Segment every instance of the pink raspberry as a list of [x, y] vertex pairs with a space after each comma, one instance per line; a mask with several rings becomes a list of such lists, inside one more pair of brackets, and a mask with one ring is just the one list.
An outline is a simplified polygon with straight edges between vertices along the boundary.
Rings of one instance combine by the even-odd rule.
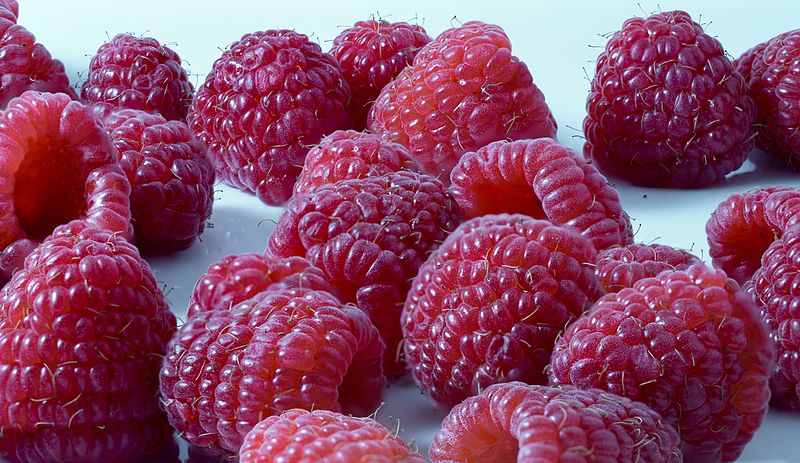
[[16, 269], [21, 268], [25, 256], [57, 226], [75, 219], [85, 219], [90, 226], [131, 236], [130, 222], [131, 214], [129, 204], [130, 184], [118, 164], [116, 152], [108, 136], [93, 118], [90, 110], [64, 94], [52, 94], [30, 91], [11, 101], [0, 116], [0, 250], [4, 252], [0, 264], [0, 280], [6, 281]]
[[7, 412], [0, 415], [0, 449], [7, 457], [28, 463], [128, 461], [159, 448], [173, 433], [158, 405], [158, 369], [165, 346], [175, 329], [176, 322], [165, 301], [153, 274], [134, 246], [116, 233], [93, 228], [85, 221], [74, 221], [56, 229], [53, 234], [26, 259], [25, 265], [0, 292], [0, 382], [4, 389], [0, 405]]
[[511, 42], [500, 26], [469, 21], [462, 26], [445, 31], [421, 50], [414, 59], [413, 65], [402, 71], [394, 81], [384, 87], [370, 112], [368, 123], [370, 131], [382, 134], [390, 139], [406, 145], [429, 173], [447, 180], [451, 171], [463, 153], [473, 151], [496, 140], [547, 137], [555, 138], [556, 124], [542, 93], [534, 84], [527, 66], [511, 53]]
[[0, 19], [4, 19], [16, 24], [19, 13], [19, 8], [17, 0], [0, 0]]
[[611, 38], [597, 60], [596, 72], [587, 101], [587, 116], [584, 122], [584, 130], [587, 140], [583, 153], [598, 163], [601, 170], [639, 185], [680, 188], [704, 187], [720, 180], [743, 164], [754, 144], [751, 124], [755, 115], [755, 107], [747, 92], [747, 86], [741, 75], [734, 70], [719, 41], [709, 35], [684, 11], [667, 11], [644, 18], [630, 18]]
[[449, 236], [421, 267], [409, 293], [401, 319], [405, 343], [405, 358], [419, 386], [436, 402], [449, 407], [495, 383], [518, 381], [543, 384], [547, 382], [546, 368], [556, 339], [569, 321], [578, 316], [602, 295], [601, 287], [588, 263], [596, 261], [595, 251], [588, 239], [549, 222], [520, 215], [496, 215], [476, 218], [464, 223]]
[[220, 179], [240, 189], [256, 193], [260, 200], [271, 205], [283, 204], [291, 195], [293, 186], [309, 148], [319, 142], [324, 135], [349, 126], [349, 117], [345, 109], [350, 97], [349, 88], [336, 61], [306, 36], [289, 30], [271, 30], [246, 35], [229, 47], [215, 63], [205, 82], [198, 90], [187, 117], [192, 132], [207, 145]]
[[318, 462], [333, 463], [377, 462], [384, 463], [424, 463], [422, 456], [378, 422], [371, 418], [356, 418], [325, 410], [308, 411], [300, 409], [293, 409], [285, 412], [279, 416], [272, 416], [259, 423], [248, 434], [240, 452], [240, 463], [260, 463], [269, 462], [294, 463], [314, 463]]
[[630, 220], [622, 208], [618, 193], [596, 169], [567, 148], [550, 139], [543, 138], [537, 140], [499, 141], [463, 155], [451, 173], [451, 191], [465, 215], [471, 217], [500, 213], [521, 213], [575, 229], [591, 240], [598, 250], [615, 245], [625, 245], [633, 242]]
[[698, 257], [685, 250], [657, 244], [649, 245], [635, 243], [625, 246], [613, 247], [598, 253], [595, 273], [607, 292], [616, 292], [624, 288], [633, 287], [635, 283], [642, 279], [655, 277], [663, 271], [676, 270], [684, 270], [690, 266], [701, 261]]
[[354, 26], [344, 30], [334, 39], [331, 53], [338, 62], [351, 90], [352, 95], [349, 108], [354, 127], [360, 130], [365, 127], [369, 110], [383, 88], [388, 84], [404, 69], [411, 64], [419, 49], [432, 40], [421, 26], [401, 22], [391, 23], [387, 21], [371, 19], [372, 20], [356, 22]]
[[660, 415], [644, 404], [594, 389], [584, 390], [568, 386], [559, 387], [533, 386], [516, 382], [491, 386], [478, 395], [467, 399], [451, 411], [434, 437], [429, 457], [433, 463], [496, 462], [540, 463], [572, 462], [577, 463], [611, 462], [620, 463], [682, 463], [679, 435]]
[[320, 185], [336, 182], [340, 180], [355, 179], [381, 175], [402, 170], [421, 171], [421, 167], [406, 148], [401, 144], [388, 141], [379, 135], [349, 130], [345, 131], [337, 131], [324, 138], [319, 145], [310, 150], [294, 188], [295, 194], [305, 193]]
[[119, 34], [109, 42], [101, 45], [96, 54], [91, 60], [87, 78], [81, 89], [81, 97], [89, 103], [108, 108], [134, 109], [158, 113], [168, 120], [185, 120], [194, 90], [183, 67], [179, 55], [168, 47], [149, 37], [136, 37], [129, 34]]
[[681, 435], [684, 460], [691, 463], [731, 462], [737, 459], [766, 414], [770, 395], [768, 381], [774, 367], [773, 350], [767, 331], [751, 298], [721, 271], [697, 263], [685, 270], [661, 272], [657, 277], [639, 280], [634, 286], [602, 297], [593, 308], [571, 324], [556, 345], [551, 361], [552, 379], [557, 384], [571, 384], [583, 388], [597, 388], [643, 402], [662, 415]]
[[237, 453], [246, 434], [262, 419], [292, 408], [323, 409], [366, 415], [377, 409], [385, 382], [381, 366], [384, 348], [377, 330], [364, 313], [354, 307], [344, 306], [331, 294], [320, 291], [306, 291], [302, 293], [291, 289], [267, 292], [257, 302], [242, 304], [231, 310], [213, 310], [198, 313], [180, 328], [169, 345], [161, 372], [161, 393], [166, 412], [174, 428], [192, 444], [219, 451]]
[[185, 250], [191, 246], [199, 235], [203, 233], [206, 221], [211, 215], [214, 190], [214, 171], [204, 146], [192, 137], [186, 124], [179, 121], [168, 121], [160, 115], [136, 110], [118, 110], [104, 120], [105, 127], [120, 155], [120, 164], [132, 186], [131, 197], [132, 220], [137, 244], [142, 249], [165, 252]]

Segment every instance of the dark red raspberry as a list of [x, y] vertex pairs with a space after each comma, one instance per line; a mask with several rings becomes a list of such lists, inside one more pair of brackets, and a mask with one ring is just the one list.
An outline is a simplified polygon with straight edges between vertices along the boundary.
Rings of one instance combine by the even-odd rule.
[[240, 463], [261, 463], [265, 462], [302, 463], [320, 462], [331, 463], [377, 462], [384, 463], [424, 463], [422, 456], [384, 426], [371, 418], [356, 418], [325, 410], [310, 411], [299, 409], [285, 411], [281, 416], [272, 416], [259, 423], [246, 437], [240, 453]]
[[203, 233], [206, 221], [211, 215], [214, 190], [214, 170], [204, 146], [192, 137], [186, 124], [180, 121], [168, 121], [160, 115], [136, 110], [118, 110], [104, 120], [104, 125], [120, 155], [119, 163], [132, 185], [131, 198], [132, 221], [137, 245], [144, 250], [165, 252], [185, 250], [191, 246], [199, 235]]
[[555, 138], [556, 124], [542, 93], [534, 84], [527, 66], [511, 53], [511, 42], [500, 26], [475, 22], [469, 22], [459, 27], [447, 30], [423, 48], [414, 59], [413, 65], [402, 71], [394, 81], [384, 87], [370, 112], [368, 126], [370, 130], [407, 146], [428, 172], [447, 181], [451, 170], [463, 153], [475, 150], [496, 140], [547, 137]]
[[492, 384], [513, 381], [542, 384], [547, 382], [546, 368], [556, 339], [569, 321], [578, 316], [603, 293], [590, 265], [597, 257], [589, 240], [567, 229], [522, 215], [498, 215], [474, 218], [457, 228], [421, 267], [407, 298], [401, 321], [405, 343], [405, 358], [419, 386], [437, 403], [450, 407]]
[[231, 309], [238, 304], [266, 291], [272, 291], [287, 288], [297, 288], [301, 290], [319, 290], [338, 295], [338, 290], [327, 282], [322, 271], [310, 265], [304, 258], [298, 257], [279, 258], [266, 254], [247, 253], [238, 255], [229, 255], [212, 264], [204, 275], [199, 278], [194, 288], [189, 307], [187, 317], [192, 317], [201, 312], [220, 309]]
[[569, 386], [557, 387], [533, 386], [517, 382], [491, 386], [477, 396], [469, 398], [452, 410], [435, 436], [430, 451], [432, 463], [495, 462], [543, 463], [569, 462], [580, 463], [682, 463], [679, 435], [660, 415], [644, 404], [594, 389], [584, 390]]
[[349, 117], [345, 109], [350, 97], [349, 88], [335, 59], [302, 34], [286, 30], [271, 30], [246, 35], [229, 47], [215, 63], [205, 82], [199, 89], [190, 109], [188, 120], [192, 132], [207, 145], [220, 179], [238, 188], [256, 193], [261, 201], [274, 205], [282, 204], [291, 196], [293, 186], [309, 148], [319, 142], [324, 135], [349, 126]]
[[7, 456], [27, 463], [127, 461], [157, 449], [171, 436], [172, 431], [158, 405], [158, 371], [165, 345], [174, 332], [176, 323], [149, 267], [135, 248], [117, 233], [91, 228], [85, 221], [74, 221], [61, 227], [28, 257], [24, 266], [0, 293], [0, 379], [4, 392], [0, 398], [0, 407], [7, 412], [0, 415], [0, 446]]
[[609, 293], [598, 301], [593, 308], [570, 325], [554, 349], [551, 365], [553, 382], [561, 384], [571, 384], [584, 388], [598, 388], [646, 403], [673, 425], [682, 437], [684, 460], [691, 463], [729, 462], [736, 460], [766, 414], [770, 395], [768, 381], [774, 366], [773, 349], [765, 326], [752, 299], [721, 271], [711, 269], [702, 264], [696, 264], [683, 271], [664, 271], [654, 278], [646, 278], [617, 293]]
[[19, 8], [17, 0], [0, 0], [0, 19], [4, 19], [9, 21], [16, 24], [19, 13]]
[[709, 35], [684, 11], [668, 11], [645, 18], [630, 18], [611, 38], [597, 60], [596, 72], [587, 101], [587, 116], [584, 122], [584, 130], [587, 140], [584, 150], [586, 156], [595, 160], [604, 172], [621, 177], [635, 184], [647, 186], [686, 188], [704, 187], [720, 180], [743, 164], [754, 144], [751, 124], [755, 115], [755, 107], [747, 92], [747, 86], [741, 75], [734, 70], [719, 41]]
[[421, 171], [421, 168], [405, 146], [385, 140], [382, 136], [369, 133], [349, 130], [345, 131], [337, 131], [326, 137], [308, 153], [301, 173], [294, 188], [295, 194], [306, 193], [318, 186], [343, 180], [378, 176], [402, 170]]
[[[130, 222], [131, 214], [129, 204], [130, 184], [118, 164], [116, 152], [108, 136], [93, 118], [90, 110], [64, 94], [49, 94], [30, 91], [11, 101], [0, 117], [0, 251], [4, 252], [0, 274], [0, 280], [9, 278], [13, 271], [21, 267], [24, 257], [57, 226], [75, 219], [86, 219], [91, 226], [131, 236]], [[6, 249], [12, 252], [5, 256]]]
[[800, 169], [800, 28], [779, 35], [745, 52], [733, 65], [742, 74], [749, 85], [749, 94], [756, 106], [755, 128], [758, 146], [795, 169]]
[[90, 62], [87, 79], [82, 85], [81, 96], [89, 103], [103, 107], [141, 110], [158, 113], [168, 120], [185, 120], [194, 91], [177, 53], [168, 47], [149, 37], [138, 37], [127, 34], [119, 34], [109, 42], [102, 45]]
[[451, 191], [465, 215], [471, 217], [500, 213], [521, 213], [575, 229], [591, 240], [598, 250], [615, 245], [625, 245], [633, 242], [632, 231], [628, 215], [623, 211], [618, 193], [596, 169], [569, 149], [548, 138], [535, 140], [499, 141], [463, 155], [451, 174]]
[[635, 243], [625, 246], [609, 248], [598, 253], [595, 273], [607, 292], [616, 292], [624, 288], [633, 287], [636, 282], [645, 278], [655, 277], [663, 271], [678, 270], [684, 270], [690, 266], [701, 261], [698, 257], [685, 250], [657, 244], [649, 245]]
[[400, 22], [392, 23], [381, 19], [356, 22], [354, 26], [344, 30], [334, 39], [331, 53], [338, 62], [353, 94], [348, 108], [355, 128], [362, 130], [365, 126], [369, 110], [383, 88], [393, 80], [403, 69], [412, 64], [413, 60], [420, 48], [430, 42], [431, 38], [421, 26]]
[[342, 305], [334, 296], [322, 291], [307, 291], [302, 294], [290, 289], [268, 292], [255, 303], [244, 303], [231, 310], [215, 310], [200, 312], [180, 328], [169, 345], [161, 372], [161, 389], [164, 405], [171, 423], [180, 434], [193, 444], [215, 450], [237, 453], [246, 433], [265, 418], [291, 408], [322, 409], [367, 415], [377, 408], [385, 381], [381, 366], [384, 348], [377, 330], [364, 313], [354, 307]]

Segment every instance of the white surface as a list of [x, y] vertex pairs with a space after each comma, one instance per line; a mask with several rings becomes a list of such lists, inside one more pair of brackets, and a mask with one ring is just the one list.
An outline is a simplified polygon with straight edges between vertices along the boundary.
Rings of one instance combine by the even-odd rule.
[[[21, 0], [20, 24], [29, 28], [53, 55], [63, 60], [74, 83], [79, 81], [97, 47], [115, 33], [124, 32], [153, 36], [176, 49], [199, 84], [222, 49], [245, 33], [272, 28], [293, 28], [318, 40], [326, 51], [340, 29], [376, 13], [389, 20], [419, 21], [433, 37], [450, 26], [475, 19], [501, 24], [512, 39], [515, 54], [527, 63], [537, 84], [542, 89], [559, 124], [561, 142], [580, 151], [580, 129], [585, 112], [584, 103], [595, 58], [606, 41], [600, 35], [616, 30], [626, 18], [657, 10], [685, 9], [706, 26], [707, 33], [717, 36], [732, 56], [781, 32], [800, 27], [797, 1], [646, 1], [584, 2], [518, 2], [487, 0], [479, 2], [406, 0], [389, 2], [308, 0], [303, 3], [271, 0], [214, 2], [185, 0], [91, 1]], [[698, 191], [651, 190], [618, 184], [625, 207], [638, 229], [636, 239], [648, 243], [653, 241], [692, 249], [700, 255], [708, 255], [703, 227], [711, 210], [730, 193], [762, 185], [800, 185], [800, 175], [785, 172], [763, 155], [755, 155], [756, 163], [749, 162], [726, 183]], [[157, 277], [167, 289], [168, 298], [176, 312], [183, 315], [194, 283], [211, 262], [226, 254], [262, 250], [280, 210], [263, 206], [254, 197], [220, 186], [211, 220], [213, 224], [194, 248], [175, 256], [150, 260]], [[386, 404], [377, 416], [393, 429], [399, 418], [402, 437], [415, 441], [424, 452], [442, 417], [408, 380], [386, 390]], [[800, 462], [800, 416], [771, 413], [741, 459], [746, 462]]]

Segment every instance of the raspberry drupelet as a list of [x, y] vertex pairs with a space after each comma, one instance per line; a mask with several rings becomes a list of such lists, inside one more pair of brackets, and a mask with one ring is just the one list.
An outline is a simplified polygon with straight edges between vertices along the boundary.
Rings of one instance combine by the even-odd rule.
[[702, 262], [699, 258], [687, 251], [669, 246], [657, 244], [649, 245], [636, 243], [625, 246], [612, 247], [598, 253], [595, 273], [600, 280], [607, 292], [616, 292], [624, 288], [630, 288], [641, 279], [655, 277], [660, 273], [667, 270], [684, 270], [693, 264]]

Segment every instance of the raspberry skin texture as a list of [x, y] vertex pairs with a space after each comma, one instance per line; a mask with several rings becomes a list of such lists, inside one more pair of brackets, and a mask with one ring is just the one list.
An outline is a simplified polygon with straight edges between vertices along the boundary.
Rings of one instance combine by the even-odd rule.
[[513, 55], [509, 38], [499, 26], [472, 21], [444, 32], [422, 49], [414, 59], [413, 65], [403, 70], [394, 81], [384, 87], [370, 112], [367, 125], [370, 130], [407, 146], [429, 174], [448, 180], [450, 172], [462, 154], [502, 139], [520, 139], [546, 137], [555, 138], [557, 126], [541, 92], [536, 86], [526, 65]]
[[342, 305], [337, 298], [324, 291], [306, 291], [302, 293], [290, 289], [267, 292], [258, 301], [243, 303], [231, 310], [215, 310], [200, 312], [180, 328], [169, 345], [160, 376], [162, 400], [171, 423], [191, 444], [230, 454], [238, 452], [246, 433], [264, 418], [292, 408], [323, 409], [366, 415], [377, 409], [385, 382], [381, 366], [384, 348], [377, 330], [364, 313], [354, 307]]
[[721, 271], [696, 264], [683, 271], [664, 271], [656, 277], [640, 280], [631, 287], [604, 296], [587, 312], [570, 325], [556, 345], [551, 362], [551, 380], [556, 384], [571, 384], [583, 388], [598, 388], [648, 404], [677, 430], [683, 441], [682, 448], [685, 461], [697, 463], [735, 461], [760, 425], [767, 410], [770, 394], [768, 382], [774, 367], [774, 350], [766, 328], [751, 297]]
[[117, 153], [105, 131], [95, 122], [89, 109], [64, 94], [52, 94], [30, 91], [11, 101], [4, 112], [0, 113], [0, 249], [3, 253], [0, 274], [7, 278], [22, 266], [25, 256], [57, 227], [74, 219], [85, 219], [90, 226], [122, 234], [127, 238], [131, 236], [129, 195], [130, 185], [123, 171], [117, 164]]
[[14, 24], [16, 24], [19, 13], [19, 8], [17, 0], [0, 0], [0, 19], [4, 19]]
[[423, 265], [413, 282], [402, 313], [405, 359], [419, 387], [440, 405], [449, 408], [492, 384], [513, 381], [544, 384], [548, 381], [545, 369], [556, 340], [568, 322], [580, 315], [603, 293], [590, 265], [596, 258], [595, 250], [587, 239], [568, 229], [522, 215], [490, 215], [467, 221], [452, 233]]
[[246, 437], [240, 453], [240, 463], [265, 463], [270, 462], [293, 463], [342, 463], [361, 462], [384, 463], [424, 463], [422, 456], [378, 422], [371, 418], [356, 418], [325, 410], [310, 411], [299, 409], [291, 409], [278, 416], [272, 416], [259, 423]]
[[470, 218], [488, 214], [516, 213], [547, 220], [576, 230], [591, 240], [598, 250], [615, 245], [627, 245], [634, 241], [629, 217], [622, 208], [619, 195], [600, 172], [569, 149], [548, 138], [535, 140], [498, 141], [462, 156], [451, 174], [451, 193], [465, 215]]
[[378, 176], [403, 170], [418, 172], [422, 169], [405, 146], [386, 140], [379, 135], [351, 130], [334, 132], [326, 137], [316, 146], [309, 151], [294, 189], [295, 194], [307, 193], [318, 186], [344, 180]]
[[153, 252], [172, 252], [188, 249], [203, 232], [212, 211], [215, 173], [204, 145], [192, 137], [186, 124], [180, 121], [168, 121], [160, 115], [137, 110], [117, 110], [104, 120], [104, 125], [119, 153], [119, 163], [131, 184], [131, 211], [136, 243], [142, 250]]
[[493, 462], [548, 463], [568, 462], [581, 463], [609, 462], [622, 463], [682, 463], [679, 435], [660, 415], [644, 404], [596, 389], [583, 390], [571, 386], [551, 387], [514, 383], [491, 385], [479, 395], [469, 398], [455, 407], [445, 419], [440, 430], [436, 433], [430, 451], [430, 458], [433, 463], [488, 463]]
[[136, 37], [129, 34], [119, 34], [109, 42], [101, 45], [96, 54], [90, 61], [87, 79], [83, 84], [81, 90], [81, 97], [90, 104], [113, 108], [134, 109], [160, 114], [167, 120], [185, 120], [194, 91], [177, 53], [168, 47], [149, 37]]
[[379, 19], [372, 19], [367, 21], [357, 21], [354, 26], [344, 30], [334, 39], [331, 54], [338, 62], [351, 91], [351, 100], [348, 108], [355, 128], [360, 130], [365, 128], [369, 110], [383, 88], [391, 82], [402, 70], [411, 65], [418, 51], [432, 39], [421, 26], [400, 22], [393, 23]]
[[268, 251], [277, 256], [303, 256], [313, 265], [321, 269], [330, 283], [340, 289], [343, 301], [354, 303], [368, 314], [381, 333], [387, 347], [384, 368], [390, 376], [402, 373], [404, 366], [399, 357], [402, 337], [399, 320], [401, 311], [412, 280], [430, 253], [460, 223], [457, 208], [441, 182], [427, 175], [408, 172], [398, 172], [364, 179], [348, 180], [321, 186], [307, 194], [296, 196], [290, 201], [284, 214], [279, 220], [269, 240]]
[[594, 160], [602, 171], [642, 186], [681, 188], [699, 188], [713, 184], [741, 166], [754, 146], [752, 125], [756, 108], [747, 93], [747, 85], [725, 54], [720, 42], [704, 33], [702, 27], [683, 11], [657, 13], [647, 18], [630, 18], [611, 38], [597, 60], [596, 72], [587, 101], [587, 116], [584, 121], [584, 130], [587, 140], [583, 153]]
[[206, 144], [220, 179], [237, 188], [255, 193], [262, 202], [271, 205], [284, 204], [292, 194], [292, 189], [310, 147], [318, 143], [325, 134], [349, 127], [350, 122], [346, 107], [350, 97], [349, 88], [336, 61], [305, 35], [286, 30], [269, 30], [246, 35], [229, 47], [215, 63], [205, 82], [198, 90], [189, 112], [188, 121], [193, 134]]
[[674, 270], [684, 270], [694, 264], [702, 262], [698, 257], [685, 250], [665, 245], [655, 244], [649, 245], [636, 243], [628, 245], [610, 248], [599, 252], [595, 269], [595, 273], [607, 292], [617, 292], [624, 288], [630, 288], [641, 279], [655, 277], [663, 271]]
[[9, 456], [24, 462], [92, 462], [127, 461], [158, 449], [173, 433], [158, 404], [158, 370], [165, 346], [175, 330], [176, 322], [165, 301], [152, 272], [135, 247], [116, 233], [92, 228], [86, 221], [74, 221], [60, 227], [26, 259], [25, 265], [0, 292], [0, 382], [5, 392], [0, 399], [0, 406], [8, 412], [0, 416], [0, 447]]

